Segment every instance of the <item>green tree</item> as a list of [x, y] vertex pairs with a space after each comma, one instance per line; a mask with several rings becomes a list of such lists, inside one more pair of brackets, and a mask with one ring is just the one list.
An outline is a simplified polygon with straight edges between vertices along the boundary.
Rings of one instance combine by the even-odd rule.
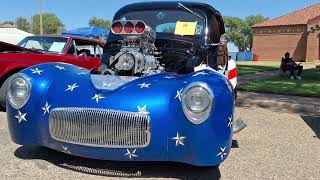
[[19, 29], [27, 32], [30, 32], [30, 23], [27, 19], [22, 17], [18, 17], [15, 22], [15, 26]]
[[265, 17], [261, 15], [252, 15], [245, 18], [246, 23], [250, 26], [250, 27], [256, 24], [260, 23], [269, 19], [268, 17]]
[[14, 25], [14, 22], [12, 21], [3, 21], [5, 22], [1, 23], [1, 25], [7, 24]]
[[268, 17], [265, 17], [261, 15], [252, 15], [247, 17], [246, 16], [245, 21], [248, 26], [249, 28], [250, 26], [249, 37], [250, 50], [252, 49], [253, 39], [253, 34], [252, 29], [251, 27], [256, 24], [263, 22], [269, 19]]
[[91, 26], [96, 26], [101, 27], [106, 29], [110, 29], [111, 27], [111, 22], [109, 20], [105, 20], [100, 18], [94, 17], [92, 17], [89, 21], [88, 25], [89, 24]]
[[[55, 14], [51, 13], [44, 13], [43, 15], [42, 13], [43, 25], [43, 33], [46, 34], [56, 34], [62, 29], [64, 29], [64, 25], [61, 21]], [[31, 24], [33, 34], [40, 34], [40, 16], [41, 15], [37, 14], [32, 17], [32, 26]]]
[[253, 34], [251, 26], [256, 25], [254, 24], [260, 23], [266, 20], [268, 20], [268, 18], [261, 15], [257, 15], [253, 16], [249, 16], [244, 19], [243, 19], [236, 17], [227, 17], [229, 16], [224, 17], [224, 20], [227, 33], [230, 37], [231, 41], [236, 45], [241, 52], [247, 51], [252, 49], [253, 38]]

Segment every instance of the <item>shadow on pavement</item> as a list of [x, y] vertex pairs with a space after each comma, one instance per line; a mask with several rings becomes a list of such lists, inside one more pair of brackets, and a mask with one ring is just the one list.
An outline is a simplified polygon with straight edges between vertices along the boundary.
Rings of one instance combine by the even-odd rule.
[[307, 125], [313, 130], [315, 134], [315, 138], [320, 138], [320, 98], [303, 97], [295, 96], [278, 95], [261, 93], [245, 92], [239, 92], [240, 95], [237, 100], [236, 105], [238, 107], [246, 108], [250, 108], [255, 107], [268, 109], [275, 112], [295, 113], [300, 115]]
[[263, 108], [268, 109], [272, 111], [279, 112], [296, 113], [305, 116], [320, 116], [320, 106], [318, 102], [320, 102], [320, 98], [303, 97], [295, 96], [279, 95], [262, 93], [246, 92], [239, 92], [239, 95], [236, 104], [237, 107], [252, 108], [252, 107]]
[[159, 162], [124, 162], [106, 161], [82, 158], [66, 154], [53, 150], [43, 147], [38, 147], [20, 146], [14, 153], [16, 157], [21, 159], [28, 160], [44, 160], [44, 164], [50, 165], [50, 163], [59, 167], [79, 172], [103, 176], [116, 177], [120, 177], [157, 178], [166, 178], [189, 179], [201, 179], [205, 180], [209, 179], [212, 180], [216, 179], [220, 179], [221, 175], [218, 167], [197, 167], [179, 163]]
[[315, 134], [315, 138], [319, 138], [320, 140], [320, 116], [301, 116], [301, 117], [306, 123], [314, 132]]

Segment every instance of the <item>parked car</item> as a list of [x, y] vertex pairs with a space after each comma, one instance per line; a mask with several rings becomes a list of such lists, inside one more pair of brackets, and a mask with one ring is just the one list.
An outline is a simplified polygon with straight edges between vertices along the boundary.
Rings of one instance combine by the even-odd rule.
[[16, 45], [0, 42], [0, 106], [5, 107], [6, 97], [6, 92], [10, 79], [14, 74], [25, 68], [38, 64], [50, 62], [61, 62], [73, 64], [88, 69], [100, 67], [101, 56], [103, 52], [102, 50], [105, 43], [98, 40], [73, 36], [31, 36], [24, 39]]
[[[221, 14], [209, 5], [201, 3], [182, 2], [170, 2], [146, 2], [131, 4], [122, 8], [115, 14], [112, 25], [112, 31], [104, 48], [103, 62], [98, 71], [83, 70], [70, 64], [52, 63], [42, 64], [25, 69], [12, 78], [8, 91], [7, 108], [8, 124], [12, 140], [17, 144], [43, 146], [77, 156], [104, 160], [127, 161], [170, 161], [186, 163], [198, 166], [217, 166], [226, 159], [231, 150], [233, 130], [234, 108], [234, 88], [228, 78], [228, 52], [226, 47], [228, 39]], [[59, 70], [56, 66], [64, 67], [64, 71]]]

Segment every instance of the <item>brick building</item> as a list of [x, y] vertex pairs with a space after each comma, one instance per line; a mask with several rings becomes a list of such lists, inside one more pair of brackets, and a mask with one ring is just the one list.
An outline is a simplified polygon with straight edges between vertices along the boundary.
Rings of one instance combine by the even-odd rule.
[[279, 61], [285, 52], [290, 52], [293, 57], [295, 61], [314, 61], [320, 59], [320, 3], [318, 3], [313, 5], [297, 11], [257, 24], [253, 26], [253, 52], [256, 56], [256, 60], [262, 60]]

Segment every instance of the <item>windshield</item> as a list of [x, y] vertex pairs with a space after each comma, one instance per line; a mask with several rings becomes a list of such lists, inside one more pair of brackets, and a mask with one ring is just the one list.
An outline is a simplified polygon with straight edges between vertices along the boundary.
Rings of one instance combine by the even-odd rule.
[[178, 27], [177, 24], [178, 22], [186, 24], [191, 23], [195, 24], [194, 29], [195, 27], [193, 35], [197, 36], [198, 35], [202, 35], [204, 31], [204, 20], [188, 12], [179, 10], [144, 10], [142, 11], [133, 11], [125, 14], [118, 20], [142, 20], [148, 25], [155, 31], [158, 33], [160, 33], [177, 34], [176, 28]]
[[27, 37], [17, 44], [18, 46], [30, 49], [34, 49], [43, 51], [47, 52], [56, 53], [63, 53], [66, 46], [68, 40], [67, 38], [53, 37]]

